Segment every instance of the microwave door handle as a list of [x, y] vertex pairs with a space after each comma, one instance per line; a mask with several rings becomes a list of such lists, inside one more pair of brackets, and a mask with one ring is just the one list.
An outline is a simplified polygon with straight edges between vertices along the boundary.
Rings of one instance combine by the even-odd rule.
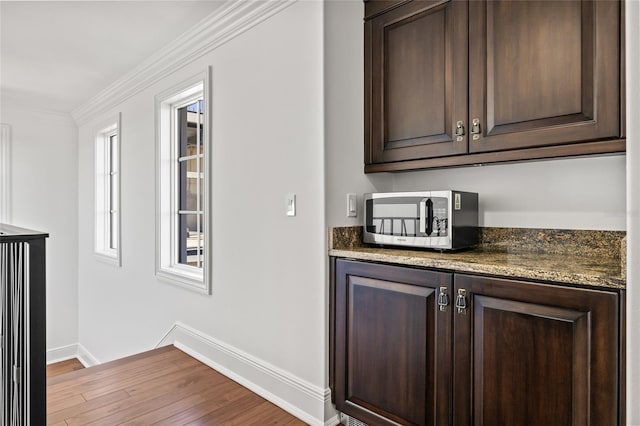
[[426, 228], [426, 199], [421, 201], [420, 202], [420, 206], [419, 204], [420, 209], [419, 214], [420, 212], [419, 223], [419, 233], [424, 233]]
[[434, 220], [433, 211], [433, 202], [430, 198], [426, 202], [427, 217], [426, 219], [427, 223], [426, 224], [426, 228], [425, 232], [427, 236], [431, 236], [431, 235], [433, 231], [433, 218]]

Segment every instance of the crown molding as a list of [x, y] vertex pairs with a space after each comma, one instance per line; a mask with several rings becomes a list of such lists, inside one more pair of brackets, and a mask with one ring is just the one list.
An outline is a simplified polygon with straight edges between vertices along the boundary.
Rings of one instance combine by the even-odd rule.
[[270, 0], [264, 1], [250, 0], [240, 1], [228, 0], [226, 4], [205, 18], [189, 30], [103, 90], [88, 101], [72, 111], [71, 115], [79, 127], [97, 115], [114, 107], [163, 78], [229, 41], [235, 37], [283, 10], [298, 0]]

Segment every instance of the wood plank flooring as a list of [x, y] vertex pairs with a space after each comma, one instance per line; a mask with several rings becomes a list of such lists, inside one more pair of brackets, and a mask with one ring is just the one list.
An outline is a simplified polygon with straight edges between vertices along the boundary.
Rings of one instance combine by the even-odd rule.
[[74, 371], [84, 369], [84, 367], [80, 361], [74, 358], [69, 360], [59, 362], [47, 366], [46, 373], [48, 379], [54, 377]]
[[72, 364], [48, 367], [48, 391], [47, 423], [52, 426], [83, 425], [253, 425], [278, 425], [297, 426], [306, 424], [290, 414], [172, 346], [162, 348], [85, 369], [65, 370], [73, 368]]

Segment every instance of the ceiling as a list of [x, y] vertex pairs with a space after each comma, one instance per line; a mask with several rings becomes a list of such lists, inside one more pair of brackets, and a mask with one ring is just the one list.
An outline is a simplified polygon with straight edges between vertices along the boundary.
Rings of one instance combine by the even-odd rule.
[[0, 1], [0, 96], [4, 102], [17, 102], [48, 110], [68, 113], [84, 103], [110, 84], [224, 4], [222, 1], [46, 1]]

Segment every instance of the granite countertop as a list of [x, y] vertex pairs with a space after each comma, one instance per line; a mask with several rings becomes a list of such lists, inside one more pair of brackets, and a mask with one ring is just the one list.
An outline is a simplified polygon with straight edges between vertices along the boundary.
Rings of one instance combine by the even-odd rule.
[[487, 274], [505, 277], [548, 281], [611, 289], [624, 289], [626, 284], [625, 274], [625, 232], [603, 231], [532, 230], [506, 228], [481, 228], [481, 245], [477, 249], [454, 252], [443, 252], [372, 246], [362, 243], [362, 227], [342, 227], [329, 229], [329, 255], [339, 257], [450, 270], [460, 272]]

